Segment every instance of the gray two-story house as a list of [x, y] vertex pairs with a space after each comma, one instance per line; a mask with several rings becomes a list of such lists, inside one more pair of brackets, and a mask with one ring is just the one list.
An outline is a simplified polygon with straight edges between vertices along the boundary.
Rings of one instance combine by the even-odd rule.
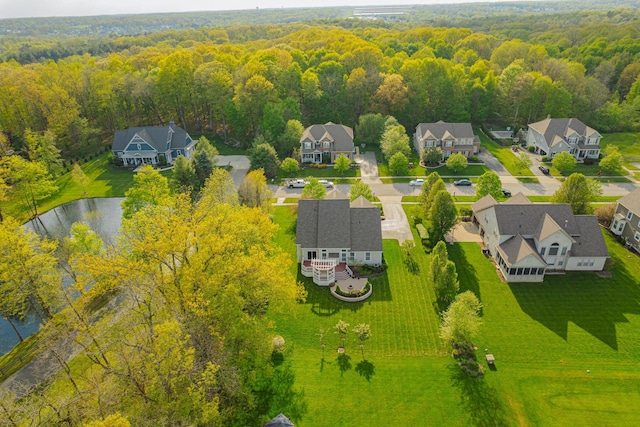
[[442, 150], [444, 160], [455, 153], [460, 153], [468, 158], [478, 154], [480, 146], [480, 140], [478, 136], [474, 134], [470, 123], [447, 123], [443, 121], [439, 121], [435, 123], [419, 123], [414, 134], [414, 149], [421, 154], [423, 150], [430, 147], [438, 147]]
[[353, 129], [350, 127], [329, 122], [323, 125], [313, 125], [305, 129], [300, 139], [301, 159], [301, 163], [334, 163], [341, 153], [346, 157], [352, 160], [354, 159], [354, 138]]
[[168, 126], [132, 127], [126, 130], [119, 130], [115, 132], [111, 151], [122, 161], [125, 166], [133, 166], [143, 164], [172, 164], [178, 156], [183, 155], [189, 160], [198, 141], [193, 140], [187, 132], [171, 121]]
[[640, 189], [636, 189], [617, 201], [616, 210], [611, 224], [610, 229], [615, 235], [620, 236], [625, 239], [625, 244], [640, 253]]
[[535, 153], [547, 156], [548, 158], [552, 158], [557, 154], [561, 152], [568, 152], [573, 155], [578, 160], [583, 160], [586, 158], [597, 159], [600, 154], [600, 141], [602, 137], [596, 130], [587, 126], [579, 120], [575, 118], [569, 118], [555, 119], [548, 117], [547, 119], [534, 123], [529, 124], [526, 141], [526, 147], [534, 147]]

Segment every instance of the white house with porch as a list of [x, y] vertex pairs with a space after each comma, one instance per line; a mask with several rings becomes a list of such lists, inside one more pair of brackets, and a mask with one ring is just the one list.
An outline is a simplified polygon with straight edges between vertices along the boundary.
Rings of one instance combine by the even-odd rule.
[[126, 130], [119, 130], [115, 132], [111, 151], [122, 161], [125, 166], [135, 166], [143, 164], [153, 165], [158, 164], [172, 164], [178, 156], [182, 155], [189, 159], [194, 151], [197, 141], [192, 139], [187, 132], [172, 122], [167, 126], [132, 127]]
[[353, 276], [350, 266], [365, 264], [377, 266], [382, 264], [382, 236], [380, 210], [369, 201], [361, 197], [352, 202], [343, 194], [334, 189], [325, 200], [317, 200], [303, 199], [299, 201], [296, 235], [297, 259], [301, 266], [301, 272], [306, 277], [313, 277], [314, 283], [321, 286], [327, 286], [339, 280], [345, 280]]
[[555, 119], [548, 117], [547, 119], [534, 123], [529, 124], [526, 141], [526, 146], [529, 147], [533, 146], [536, 153], [552, 158], [560, 152], [566, 151], [573, 155], [577, 160], [582, 161], [587, 158], [592, 159], [597, 159], [600, 154], [600, 141], [602, 137], [596, 130], [587, 126], [579, 120], [575, 118]]
[[329, 122], [323, 125], [313, 125], [305, 129], [300, 139], [301, 159], [302, 163], [333, 163], [341, 154], [353, 161], [353, 156], [356, 151], [354, 147], [354, 138], [353, 129], [347, 126], [332, 123]]

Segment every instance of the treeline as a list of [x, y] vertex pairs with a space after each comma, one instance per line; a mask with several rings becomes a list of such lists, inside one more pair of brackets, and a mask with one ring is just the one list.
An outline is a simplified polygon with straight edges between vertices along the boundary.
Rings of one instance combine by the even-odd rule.
[[53, 132], [64, 157], [70, 159], [97, 148], [100, 141], [109, 143], [114, 131], [136, 125], [166, 124], [172, 119], [192, 133], [207, 132], [238, 141], [247, 148], [258, 135], [274, 146], [284, 134], [288, 120], [297, 120], [306, 125], [331, 121], [354, 127], [360, 115], [374, 113], [393, 116], [410, 132], [420, 122], [440, 121], [486, 123], [519, 127], [546, 117], [576, 117], [602, 132], [638, 130], [640, 47], [637, 27], [639, 12], [620, 11], [584, 13], [584, 19], [522, 40], [508, 38], [497, 32], [475, 32], [468, 28], [415, 28], [403, 30], [381, 25], [367, 27], [360, 21], [350, 29], [335, 25], [290, 24], [177, 31], [117, 39], [128, 47], [106, 55], [84, 54], [63, 59], [21, 65], [13, 61], [0, 64], [0, 126], [14, 149], [21, 149], [27, 130], [38, 133]]

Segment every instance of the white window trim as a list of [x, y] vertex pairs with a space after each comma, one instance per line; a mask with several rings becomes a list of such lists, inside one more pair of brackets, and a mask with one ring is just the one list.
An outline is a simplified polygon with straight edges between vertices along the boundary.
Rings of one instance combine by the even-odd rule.
[[640, 232], [635, 232], [634, 238], [636, 241], [640, 241]]

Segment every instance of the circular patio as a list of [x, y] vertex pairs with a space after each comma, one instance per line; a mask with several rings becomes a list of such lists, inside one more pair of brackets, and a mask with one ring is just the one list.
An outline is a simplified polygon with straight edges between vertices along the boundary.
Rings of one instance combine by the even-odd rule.
[[366, 300], [367, 298], [371, 296], [373, 289], [371, 283], [365, 278], [348, 278], [350, 279], [337, 281], [330, 289], [333, 296], [342, 301], [349, 302], [358, 302]]

